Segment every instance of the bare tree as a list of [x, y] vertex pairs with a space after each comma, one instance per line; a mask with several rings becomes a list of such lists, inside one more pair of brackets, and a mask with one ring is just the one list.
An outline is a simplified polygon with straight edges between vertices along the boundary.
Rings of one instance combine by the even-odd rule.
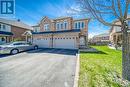
[[[82, 9], [81, 9], [83, 13], [87, 14], [91, 14], [88, 16], [91, 16], [93, 18], [97, 19], [97, 20], [105, 25], [110, 26], [117, 26], [121, 27], [121, 28], [123, 35], [123, 40], [122, 45], [123, 43], [122, 50], [122, 75], [123, 79], [129, 80], [130, 82], [130, 44], [128, 42], [128, 24], [126, 23], [128, 14], [128, 12], [130, 9], [130, 0], [78, 0], [78, 2], [79, 2]], [[113, 23], [112, 21], [114, 21], [116, 18], [119, 22], [120, 20], [121, 26], [120, 24], [118, 25]], [[114, 19], [112, 20], [111, 20], [109, 19]]]

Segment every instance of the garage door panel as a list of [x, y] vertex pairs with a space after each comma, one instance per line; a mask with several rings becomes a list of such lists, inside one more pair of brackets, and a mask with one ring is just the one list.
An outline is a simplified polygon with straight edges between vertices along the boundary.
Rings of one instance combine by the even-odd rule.
[[61, 39], [56, 39], [54, 42], [54, 46], [53, 44], [54, 48], [58, 48], [69, 49], [76, 49], [76, 44], [74, 43], [76, 43], [75, 39], [71, 38], [72, 39], [68, 38], [63, 38], [65, 39], [61, 38], [63, 39], [59, 38]]
[[48, 39], [39, 39], [41, 40], [36, 40], [33, 42], [39, 46], [39, 48], [49, 48], [49, 46], [50, 40]]

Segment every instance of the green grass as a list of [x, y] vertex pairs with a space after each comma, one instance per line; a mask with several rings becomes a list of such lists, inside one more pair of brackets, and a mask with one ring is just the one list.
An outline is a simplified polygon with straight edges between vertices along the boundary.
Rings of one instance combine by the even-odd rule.
[[112, 49], [110, 49], [106, 46], [92, 46], [98, 50], [100, 51], [96, 53], [88, 53], [80, 52], [80, 72], [79, 83], [79, 87], [122, 87], [118, 81], [121, 77], [122, 68], [122, 64], [121, 60], [122, 61], [121, 57], [122, 57], [121, 51], [117, 51]]

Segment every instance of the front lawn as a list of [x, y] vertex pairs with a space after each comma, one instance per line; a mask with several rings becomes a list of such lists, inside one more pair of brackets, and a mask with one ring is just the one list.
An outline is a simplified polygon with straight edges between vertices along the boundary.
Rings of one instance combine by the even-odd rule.
[[121, 57], [122, 57], [121, 51], [117, 51], [112, 49], [110, 49], [106, 46], [92, 46], [98, 50], [100, 51], [96, 53], [87, 53], [81, 52], [80, 55], [80, 72], [79, 83], [79, 87], [123, 87], [120, 84], [120, 82], [118, 82], [121, 77], [122, 68], [122, 64], [121, 60], [122, 61]]

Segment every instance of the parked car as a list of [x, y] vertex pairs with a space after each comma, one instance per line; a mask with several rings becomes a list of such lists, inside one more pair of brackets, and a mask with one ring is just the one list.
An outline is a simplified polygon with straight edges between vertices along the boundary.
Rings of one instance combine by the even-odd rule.
[[17, 41], [19, 42], [14, 42], [8, 43], [1, 45], [0, 46], [0, 54], [13, 54], [13, 55], [18, 53], [22, 51], [25, 51], [33, 49], [36, 50], [38, 49], [38, 46], [34, 44], [29, 43], [24, 41]]
[[108, 46], [112, 46], [111, 42], [110, 44], [109, 42]]

